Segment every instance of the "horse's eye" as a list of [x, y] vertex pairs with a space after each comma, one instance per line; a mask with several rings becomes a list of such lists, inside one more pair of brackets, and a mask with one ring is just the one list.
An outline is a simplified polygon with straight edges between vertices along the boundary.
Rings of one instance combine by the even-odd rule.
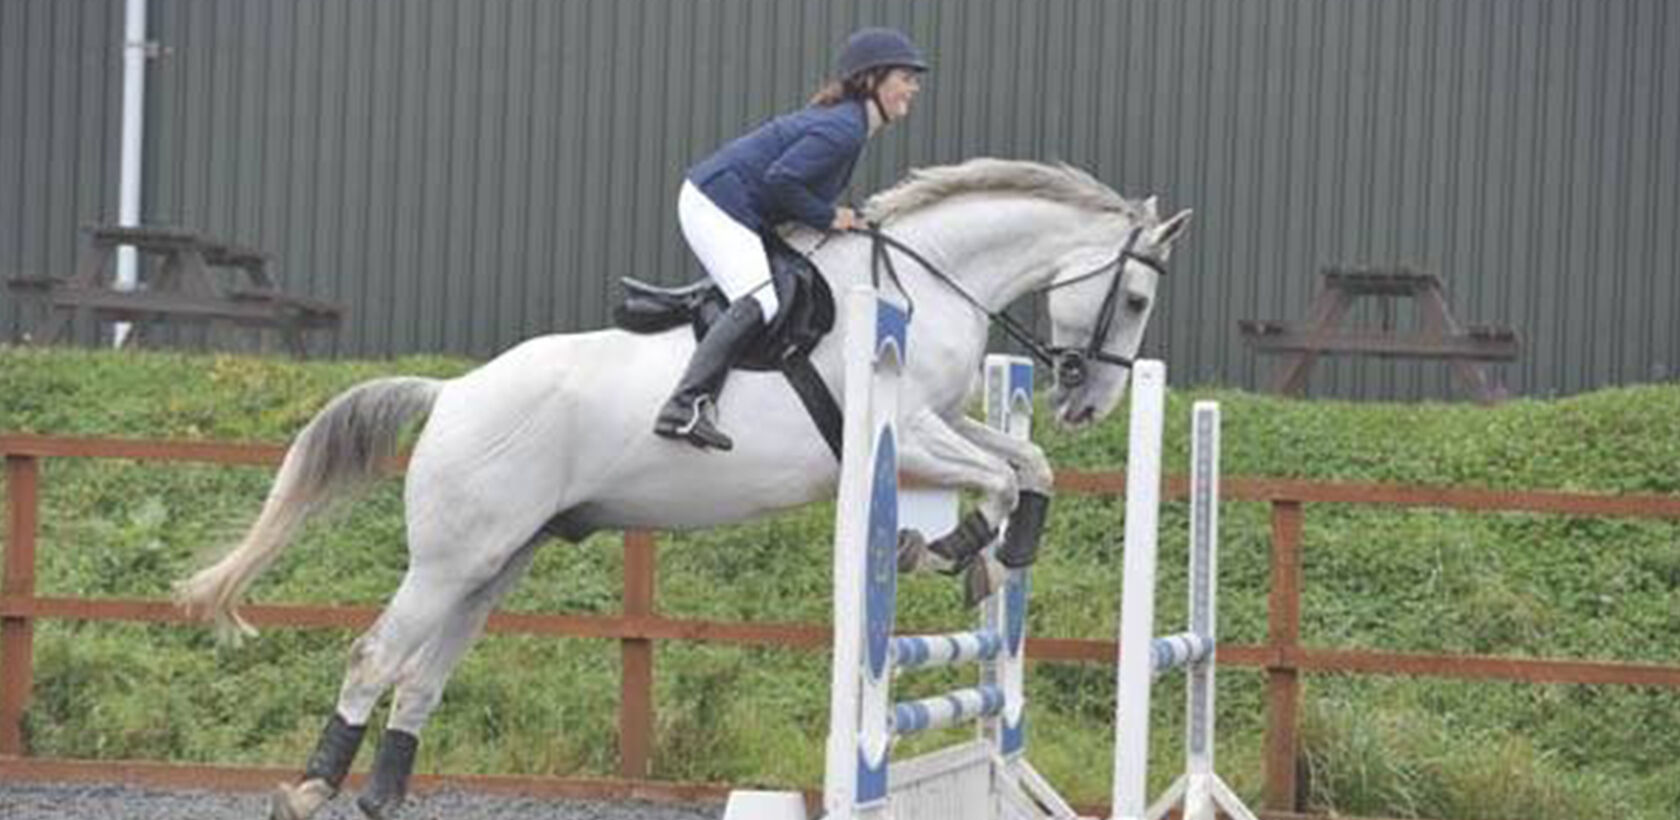
[[1149, 302], [1148, 297], [1134, 294], [1127, 297], [1127, 306], [1131, 311], [1140, 313], [1148, 306]]

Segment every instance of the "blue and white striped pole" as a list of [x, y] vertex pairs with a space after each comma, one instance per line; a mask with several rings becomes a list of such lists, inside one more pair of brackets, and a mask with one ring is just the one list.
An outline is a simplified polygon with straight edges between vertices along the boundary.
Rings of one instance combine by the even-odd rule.
[[893, 639], [894, 666], [902, 669], [958, 665], [997, 658], [1003, 647], [1003, 638], [994, 631], [983, 629], [975, 631], [923, 636], [900, 636]]
[[893, 734], [900, 737], [918, 732], [949, 727], [998, 713], [1004, 706], [1004, 692], [996, 686], [984, 685], [978, 687], [954, 690], [941, 695], [918, 700], [898, 703], [894, 706]]

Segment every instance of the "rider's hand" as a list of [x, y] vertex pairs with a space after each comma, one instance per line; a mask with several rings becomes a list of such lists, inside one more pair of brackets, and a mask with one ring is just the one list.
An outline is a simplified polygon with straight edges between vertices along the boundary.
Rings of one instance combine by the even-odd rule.
[[862, 227], [862, 223], [852, 208], [846, 207], [837, 207], [831, 229], [835, 231], [847, 231]]

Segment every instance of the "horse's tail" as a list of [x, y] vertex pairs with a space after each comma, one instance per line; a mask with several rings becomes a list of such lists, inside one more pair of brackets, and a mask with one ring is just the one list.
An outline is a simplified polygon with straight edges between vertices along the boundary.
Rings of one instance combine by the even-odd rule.
[[256, 632], [235, 610], [252, 582], [288, 544], [310, 515], [370, 484], [395, 454], [399, 431], [408, 420], [429, 412], [443, 383], [432, 379], [409, 377], [375, 379], [356, 386], [336, 397], [307, 425], [290, 446], [259, 515], [242, 540], [220, 560], [176, 585], [176, 602], [192, 614], [216, 623], [219, 633], [234, 640]]

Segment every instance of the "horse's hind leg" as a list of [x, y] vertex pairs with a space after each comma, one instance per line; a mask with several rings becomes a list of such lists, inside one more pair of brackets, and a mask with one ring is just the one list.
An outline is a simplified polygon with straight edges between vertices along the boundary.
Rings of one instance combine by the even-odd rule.
[[356, 805], [369, 817], [377, 820], [392, 816], [404, 800], [418, 745], [418, 734], [441, 699], [441, 695], [451, 673], [482, 631], [489, 614], [528, 569], [536, 547], [544, 538], [536, 537], [509, 560], [497, 575], [472, 595], [456, 610], [424, 648], [417, 664], [405, 669], [397, 684], [390, 716], [377, 753], [371, 777]]
[[337, 793], [358, 750], [371, 712], [384, 692], [393, 684], [401, 667], [447, 617], [448, 601], [462, 594], [449, 591], [457, 585], [411, 567], [395, 595], [375, 623], [353, 643], [337, 706], [307, 763], [304, 774], [296, 785], [281, 784], [271, 799], [272, 820], [305, 820]]
[[[505, 577], [518, 578], [527, 560], [515, 556], [496, 563], [465, 567], [453, 562], [414, 561], [395, 595], [373, 626], [352, 644], [348, 666], [336, 708], [298, 784], [279, 786], [270, 804], [273, 820], [305, 820], [337, 793], [359, 747], [371, 713], [385, 692], [426, 665], [428, 651], [439, 635], [459, 630], [463, 614], [475, 609], [476, 598]], [[477, 624], [481, 626], [485, 615], [478, 615]]]

